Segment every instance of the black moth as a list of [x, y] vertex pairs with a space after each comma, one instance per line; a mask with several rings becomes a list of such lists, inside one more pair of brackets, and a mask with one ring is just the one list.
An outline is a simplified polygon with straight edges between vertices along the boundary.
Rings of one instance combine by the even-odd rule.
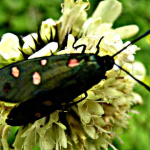
[[9, 114], [6, 123], [12, 126], [17, 126], [24, 125], [28, 123], [33, 122], [52, 113], [57, 110], [66, 110], [67, 108], [76, 104], [83, 100], [84, 98], [76, 102], [72, 102], [72, 100], [81, 94], [85, 92], [85, 98], [87, 95], [86, 91], [96, 84], [100, 82], [102, 79], [106, 79], [105, 73], [112, 68], [114, 64], [124, 71], [132, 77], [138, 82], [150, 91], [150, 88], [142, 82], [133, 77], [131, 74], [116, 64], [114, 62], [114, 57], [124, 50], [130, 45], [134, 43], [150, 33], [150, 30], [132, 42], [112, 56], [105, 56], [101, 57], [97, 55], [99, 52], [99, 45], [103, 37], [99, 41], [96, 47], [98, 51], [94, 54], [85, 54], [86, 45], [79, 45], [75, 47], [72, 47], [76, 49], [83, 46], [83, 50], [81, 54], [67, 54], [55, 56], [44, 57], [27, 60], [15, 63], [5, 67], [0, 70], [0, 100], [3, 101], [13, 103], [19, 103], [19, 105], [14, 107]]

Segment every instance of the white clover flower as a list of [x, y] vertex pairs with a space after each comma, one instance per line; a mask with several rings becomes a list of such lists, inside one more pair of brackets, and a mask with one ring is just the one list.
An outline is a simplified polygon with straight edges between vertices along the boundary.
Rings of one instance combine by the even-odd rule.
[[[139, 104], [143, 103], [141, 97], [132, 91], [135, 83], [129, 76], [118, 68], [114, 66], [111, 70], [106, 72], [107, 79], [100, 82], [87, 91], [88, 95], [83, 101], [63, 112], [64, 115], [62, 119], [60, 114], [61, 110], [58, 110], [50, 115], [50, 120], [47, 116], [28, 125], [20, 127], [13, 145], [15, 150], [29, 150], [38, 145], [41, 150], [51, 150], [55, 149], [60, 150], [68, 149], [75, 150], [83, 149], [88, 150], [94, 149], [92, 150], [106, 149], [110, 146], [114, 149], [116, 149], [111, 143], [117, 135], [115, 129], [122, 129], [126, 128], [128, 124], [128, 120], [130, 117], [128, 113], [133, 105]], [[99, 46], [100, 49], [99, 56], [109, 55], [111, 56], [127, 45], [128, 43], [123, 43], [122, 39], [128, 38], [136, 34], [139, 29], [136, 25], [130, 25], [114, 29], [112, 28], [113, 22], [117, 19], [121, 12], [122, 6], [120, 2], [116, 0], [107, 0], [100, 2], [94, 13], [88, 20], [86, 10], [89, 6], [88, 0], [85, 3], [83, 0], [79, 0], [75, 2], [72, 0], [64, 0], [64, 4], [62, 10], [63, 13], [59, 21], [55, 21], [51, 19], [42, 22], [40, 30], [36, 33], [27, 36], [23, 38], [24, 43], [22, 47], [19, 44], [18, 38], [14, 35], [14, 40], [10, 39], [5, 42], [4, 38], [0, 44], [0, 55], [7, 61], [16, 55], [18, 61], [23, 59], [20, 49], [27, 55], [29, 60], [30, 59], [43, 56], [58, 55], [74, 53], [82, 53], [83, 48], [74, 49], [72, 45], [77, 46], [82, 44], [86, 45], [85, 53], [95, 53], [97, 50], [96, 46], [102, 36], [104, 37]], [[126, 69], [139, 79], [143, 78], [145, 74], [145, 70], [143, 65], [139, 63], [134, 64], [134, 55], [139, 48], [134, 45], [130, 46], [124, 51], [115, 57], [115, 63]], [[6, 133], [2, 137], [2, 144], [4, 148], [8, 148], [7, 139], [8, 126], [2, 120], [1, 127], [1, 132]], [[0, 111], [1, 116], [5, 119], [12, 106], [8, 108], [4, 105]], [[72, 101], [77, 101], [84, 97], [83, 93]], [[3, 61], [0, 56], [1, 65]], [[5, 43], [1, 48], [1, 43]], [[62, 122], [58, 122], [60, 118]], [[7, 49], [6, 53], [3, 51]], [[9, 46], [9, 52], [8, 49], [8, 44]]]

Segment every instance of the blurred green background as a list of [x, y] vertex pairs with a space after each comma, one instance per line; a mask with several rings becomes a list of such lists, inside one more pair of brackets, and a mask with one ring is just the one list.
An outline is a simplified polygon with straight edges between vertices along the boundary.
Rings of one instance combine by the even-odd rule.
[[[0, 11], [0, 37], [5, 33], [10, 32], [19, 35], [26, 35], [30, 33], [35, 32], [42, 21], [48, 18], [59, 19], [61, 13], [61, 9], [60, 4], [63, 0], [5, 0], [1, 0]], [[144, 103], [140, 106], [138, 106], [134, 109], [139, 111], [140, 113], [139, 115], [135, 114], [131, 114], [133, 118], [130, 121], [129, 128], [120, 136], [124, 144], [121, 144], [117, 138], [114, 142], [114, 145], [120, 150], [150, 150], [150, 96], [149, 92], [139, 85], [135, 86], [135, 90], [142, 95]], [[132, 24], [136, 24], [139, 26], [140, 30], [139, 34], [136, 37], [144, 32], [150, 28], [150, 0], [119, 0], [123, 6], [123, 10], [121, 15], [118, 19], [113, 26], [114, 28], [126, 25]], [[150, 79], [149, 81], [150, 73], [150, 36], [149, 36], [136, 43], [140, 48], [141, 46], [141, 51], [137, 52], [136, 56], [136, 60], [140, 60], [145, 66], [147, 70], [147, 76], [145, 82], [150, 85]], [[90, 10], [88, 12], [89, 16], [90, 16], [100, 1], [101, 0], [90, 0], [91, 6]], [[10, 132], [11, 137], [9, 140], [11, 143], [14, 134]], [[130, 40], [134, 39], [135, 38], [130, 39]], [[13, 132], [15, 133], [15, 129]]]

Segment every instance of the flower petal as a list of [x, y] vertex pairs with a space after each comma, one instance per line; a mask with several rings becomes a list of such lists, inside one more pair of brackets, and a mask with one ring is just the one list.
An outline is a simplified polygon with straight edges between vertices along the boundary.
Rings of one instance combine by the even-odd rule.
[[11, 63], [19, 61], [24, 59], [22, 54], [20, 50], [18, 49], [21, 49], [19, 42], [19, 40], [17, 36], [11, 33], [7, 33], [3, 35], [2, 38], [2, 39], [0, 43], [0, 51], [1, 61], [0, 63], [5, 64], [11, 64]]
[[116, 0], [106, 0], [101, 2], [100, 2], [92, 17], [92, 18], [97, 19], [95, 18], [100, 17], [102, 18], [102, 22], [111, 23], [112, 23], [117, 19], [120, 14], [122, 10], [122, 6], [121, 3]]
[[60, 45], [64, 39], [66, 35], [66, 34], [70, 32], [72, 28], [75, 23], [80, 17], [85, 9], [89, 4], [88, 2], [83, 2], [82, 0], [78, 1], [77, 0], [74, 4], [74, 1], [70, 0], [64, 0], [63, 16], [62, 17], [63, 20], [59, 36], [60, 41]]
[[58, 139], [57, 137], [59, 144], [60, 142], [60, 146], [64, 147], [62, 148], [67, 148], [67, 137], [66, 137], [64, 129], [58, 126], [58, 130], [57, 128], [58, 134], [57, 133], [58, 137]]
[[56, 145], [55, 140], [56, 142], [56, 134], [54, 126], [52, 128], [51, 126], [48, 130], [47, 129], [45, 134], [44, 137], [40, 138], [39, 139], [39, 144], [40, 148], [42, 148], [44, 150], [53, 150]]
[[104, 94], [111, 98], [115, 98], [123, 96], [123, 93], [119, 91], [118, 91], [114, 88], [108, 87], [103, 90], [101, 91], [104, 93], [106, 93]]
[[73, 36], [75, 36], [75, 37], [79, 35], [80, 34], [82, 25], [83, 25], [87, 18], [87, 13], [84, 11], [82, 11], [80, 16], [78, 17], [73, 26], [72, 31]]
[[99, 136], [98, 137], [98, 132], [97, 132], [95, 127], [91, 126], [83, 126], [85, 131], [88, 135], [89, 137], [93, 139], [97, 139]]
[[137, 34], [139, 30], [139, 27], [136, 25], [130, 25], [126, 26], [120, 27], [114, 30], [119, 34], [120, 34], [121, 39], [126, 39], [131, 37]]
[[41, 27], [41, 31], [40, 32], [42, 40], [46, 43], [49, 41], [47, 40], [51, 40], [50, 39], [55, 37], [56, 31], [55, 29], [56, 23], [53, 19], [48, 19], [44, 21], [43, 20]]
[[34, 54], [33, 53], [32, 49], [36, 50], [35, 49], [35, 44], [34, 39], [37, 41], [38, 36], [37, 33], [33, 33], [31, 34], [30, 34], [22, 38], [24, 42], [24, 44], [22, 48], [23, 52], [28, 55]]
[[24, 149], [25, 150], [33, 149], [36, 145], [36, 139], [35, 128], [31, 133], [30, 131], [30, 135], [29, 133], [25, 140], [23, 145]]
[[15, 149], [16, 150], [21, 150], [24, 142], [25, 140], [24, 136], [23, 138], [22, 135], [28, 128], [27, 126], [25, 127], [21, 126], [23, 127], [20, 127], [20, 128], [15, 139], [15, 141], [13, 145]]
[[53, 53], [58, 49], [58, 43], [56, 42], [52, 42], [48, 44], [43, 48], [29, 57], [28, 59], [31, 59], [44, 56], [49, 56]]

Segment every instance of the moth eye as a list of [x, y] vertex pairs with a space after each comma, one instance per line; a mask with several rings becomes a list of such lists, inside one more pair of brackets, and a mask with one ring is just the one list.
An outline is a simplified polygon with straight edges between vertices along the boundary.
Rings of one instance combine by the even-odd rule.
[[33, 84], [38, 85], [39, 85], [41, 81], [41, 77], [39, 73], [37, 72], [36, 71], [33, 75]]
[[11, 72], [14, 77], [17, 78], [19, 77], [20, 73], [19, 69], [15, 66], [15, 67], [12, 68]]
[[70, 59], [68, 62], [68, 67], [72, 67], [70, 68], [75, 67], [79, 65], [79, 60], [77, 59]]
[[46, 59], [42, 59], [44, 60], [41, 60], [41, 65], [43, 66], [47, 64], [47, 60]]
[[4, 89], [3, 89], [5, 93], [9, 92], [11, 88], [10, 84], [9, 83], [5, 83], [4, 85]]

